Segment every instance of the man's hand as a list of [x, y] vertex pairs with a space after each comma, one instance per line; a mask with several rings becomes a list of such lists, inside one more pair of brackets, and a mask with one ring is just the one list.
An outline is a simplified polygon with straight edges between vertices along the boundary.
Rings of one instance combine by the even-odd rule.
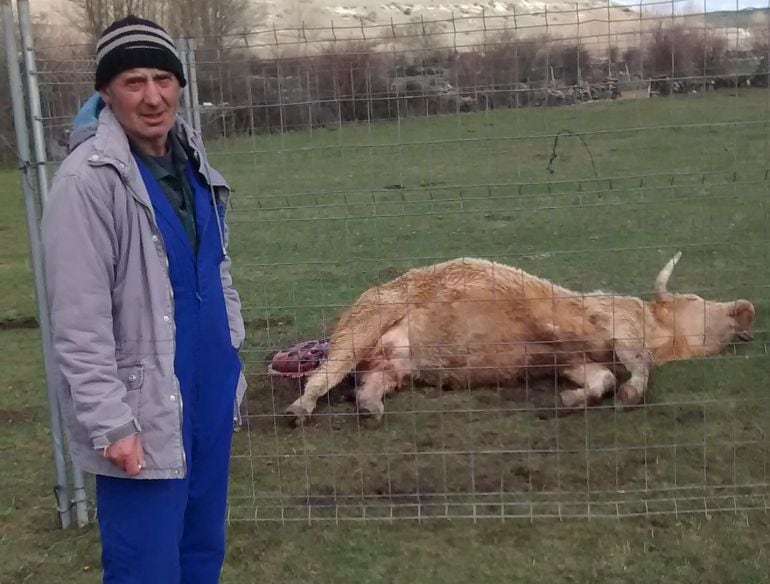
[[137, 475], [145, 465], [144, 453], [139, 436], [139, 434], [133, 434], [116, 442], [105, 449], [104, 456], [119, 468], [131, 475]]

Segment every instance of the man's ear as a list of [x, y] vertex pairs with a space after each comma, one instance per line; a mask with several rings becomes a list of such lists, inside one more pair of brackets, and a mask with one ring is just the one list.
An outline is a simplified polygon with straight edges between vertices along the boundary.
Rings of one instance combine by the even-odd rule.
[[110, 105], [111, 105], [111, 95], [108, 88], [104, 88], [99, 91], [101, 97], [105, 104]]

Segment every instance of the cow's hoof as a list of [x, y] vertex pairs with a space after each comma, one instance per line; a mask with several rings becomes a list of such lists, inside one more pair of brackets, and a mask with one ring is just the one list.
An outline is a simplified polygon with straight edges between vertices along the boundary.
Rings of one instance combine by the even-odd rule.
[[561, 406], [565, 408], [570, 408], [583, 407], [586, 403], [585, 395], [583, 390], [565, 390], [560, 393]]
[[286, 408], [285, 413], [288, 417], [289, 423], [291, 426], [298, 427], [304, 425], [310, 416], [310, 412], [300, 405], [292, 404]]
[[381, 422], [384, 414], [384, 405], [381, 403], [377, 404], [367, 403], [368, 404], [358, 403], [358, 413], [365, 419], [377, 425]]
[[373, 429], [380, 427], [382, 423], [383, 419], [383, 414], [373, 414], [366, 415], [363, 420], [363, 427]]
[[627, 384], [624, 384], [619, 388], [617, 396], [617, 406], [619, 409], [630, 408], [638, 405], [642, 397], [642, 393], [636, 388]]

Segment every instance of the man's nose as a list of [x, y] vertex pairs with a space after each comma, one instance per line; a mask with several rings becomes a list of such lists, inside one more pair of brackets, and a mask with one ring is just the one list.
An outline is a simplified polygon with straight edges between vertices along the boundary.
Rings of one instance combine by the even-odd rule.
[[144, 98], [145, 102], [151, 105], [158, 105], [161, 101], [161, 94], [159, 88], [154, 80], [149, 80], [145, 87]]

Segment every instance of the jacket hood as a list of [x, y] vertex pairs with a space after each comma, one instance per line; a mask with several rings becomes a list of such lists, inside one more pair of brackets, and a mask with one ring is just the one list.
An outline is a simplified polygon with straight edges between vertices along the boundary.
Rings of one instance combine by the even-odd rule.
[[85, 141], [96, 134], [98, 123], [99, 114], [105, 106], [105, 104], [101, 97], [100, 93], [95, 92], [83, 105], [73, 120], [73, 126], [68, 137], [68, 152], [72, 152], [76, 148]]

